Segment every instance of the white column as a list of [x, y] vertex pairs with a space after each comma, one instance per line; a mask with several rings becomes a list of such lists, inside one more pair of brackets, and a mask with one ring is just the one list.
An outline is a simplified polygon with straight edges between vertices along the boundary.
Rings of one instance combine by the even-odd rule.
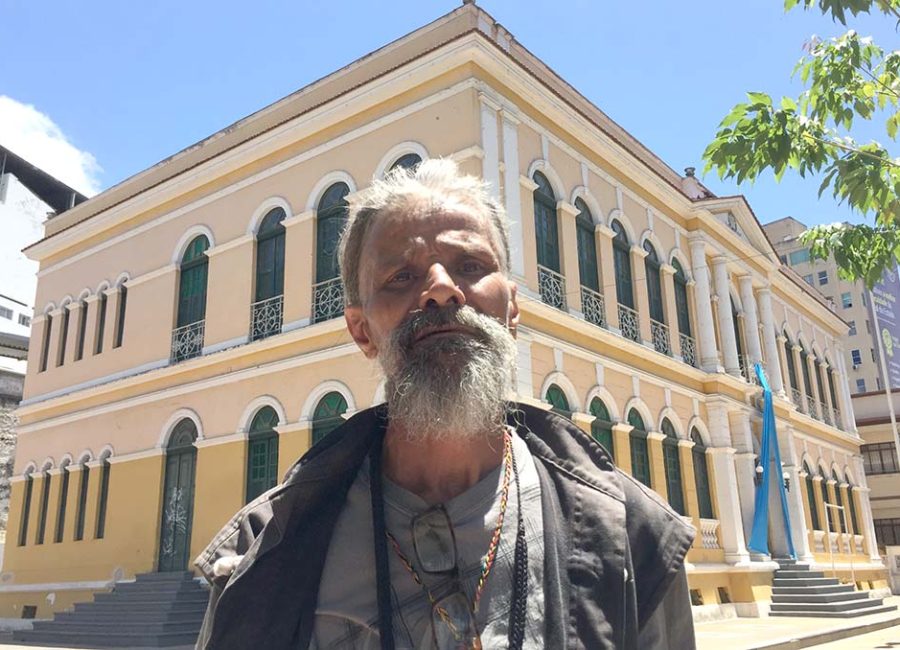
[[718, 512], [719, 530], [724, 551], [726, 562], [737, 564], [749, 564], [749, 554], [747, 550], [741, 514], [741, 507], [737, 491], [734, 487], [736, 483], [734, 449], [730, 447], [717, 447], [708, 449], [708, 454], [712, 461], [713, 475]]
[[783, 469], [789, 476], [789, 489], [787, 496], [789, 515], [791, 525], [793, 545], [799, 561], [812, 561], [813, 557], [809, 544], [809, 538], [806, 523], [801, 482], [805, 480], [800, 475], [801, 468], [794, 464], [786, 464]]
[[481, 131], [481, 145], [484, 154], [482, 160], [482, 176], [489, 184], [490, 195], [496, 200], [500, 200], [499, 136], [497, 117], [497, 112], [500, 108], [498, 104], [484, 93], [479, 91]]
[[843, 430], [849, 433], [857, 433], [851, 398], [846, 369], [846, 362], [842, 346], [837, 346], [835, 354], [838, 373], [838, 393], [843, 425]]
[[735, 333], [733, 324], [729, 282], [726, 257], [718, 256], [712, 259], [716, 293], [718, 297], [717, 308], [720, 335], [722, 343], [725, 368], [727, 373], [737, 377], [741, 376]]
[[694, 292], [697, 321], [700, 367], [708, 372], [717, 372], [719, 368], [718, 352], [716, 344], [712, 307], [712, 301], [709, 270], [706, 263], [705, 250], [705, 242], [701, 239], [690, 239], [690, 246], [692, 261], [692, 271], [695, 288]]
[[513, 278], [523, 284], [525, 280], [524, 245], [525, 247], [520, 198], [518, 143], [517, 138], [517, 127], [519, 120], [506, 110], [501, 110], [503, 145], [505, 207], [510, 224], [510, 245], [511, 253], [510, 268]]
[[747, 345], [750, 364], [760, 363], [762, 360], [762, 351], [759, 336], [759, 322], [757, 314], [757, 306], [753, 288], [752, 277], [748, 275], [739, 276], [739, 286], [744, 314], [745, 326], [745, 337]]
[[856, 513], [862, 521], [861, 525], [864, 527], [866, 550], [873, 561], [880, 561], [875, 535], [873, 518], [870, 500], [870, 491], [864, 471], [864, 466], [862, 456], [857, 455], [852, 458], [854, 475], [855, 476], [861, 492], [861, 512]]
[[741, 410], [730, 414], [728, 419], [731, 430], [732, 446], [736, 451], [734, 461], [736, 486], [739, 499], [742, 524], [745, 538], [750, 539], [754, 517], [756, 488], [755, 479], [756, 455], [753, 450], [752, 433], [748, 411]]
[[763, 329], [763, 343], [765, 347], [767, 361], [766, 372], [772, 391], [781, 397], [785, 397], [784, 381], [782, 373], [779, 350], [771, 302], [771, 292], [769, 287], [763, 287], [757, 293], [759, 300], [759, 308]]
[[520, 329], [517, 333], [516, 339], [517, 351], [517, 363], [515, 372], [516, 376], [516, 388], [518, 396], [530, 399], [534, 397], [534, 393], [532, 373], [532, 342], [531, 337]]

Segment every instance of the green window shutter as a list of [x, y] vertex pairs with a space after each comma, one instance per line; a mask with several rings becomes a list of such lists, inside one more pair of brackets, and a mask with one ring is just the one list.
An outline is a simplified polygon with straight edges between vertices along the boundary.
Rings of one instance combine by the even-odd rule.
[[259, 410], [253, 419], [249, 431], [247, 466], [246, 501], [248, 503], [277, 484], [278, 450], [279, 439], [275, 428], [279, 423], [278, 415], [272, 407], [266, 406]]
[[551, 384], [548, 388], [544, 399], [551, 404], [553, 411], [567, 417], [571, 416], [571, 409], [565, 394], [560, 387], [555, 384]]
[[44, 544], [48, 512], [50, 491], [51, 475], [46, 470], [43, 474], [43, 481], [41, 493], [41, 497], [37, 535], [36, 540], [37, 544]]
[[255, 301], [266, 300], [283, 294], [285, 231], [282, 223], [286, 215], [282, 208], [274, 208], [268, 212], [261, 222], [257, 235], [256, 278]]
[[594, 398], [590, 405], [590, 413], [596, 417], [591, 424], [591, 432], [595, 440], [605, 448], [615, 462], [615, 453], [612, 426], [608, 410], [604, 403], [598, 398]]
[[793, 353], [792, 346], [789, 339], [785, 336], [785, 341], [784, 345], [785, 355], [787, 362], [791, 387], [796, 390], [799, 390]]
[[692, 432], [691, 437], [695, 444], [692, 450], [692, 457], [694, 465], [695, 485], [698, 497], [698, 503], [701, 518], [708, 519], [714, 519], [715, 517], [712, 505], [706, 448], [698, 431], [695, 428]]
[[103, 349], [103, 343], [105, 328], [107, 302], [108, 300], [106, 294], [101, 292], [98, 304], [98, 320], [95, 351], [95, 355], [101, 353]]
[[119, 287], [119, 294], [118, 311], [116, 321], [116, 329], [113, 347], [116, 348], [120, 347], [123, 343], [125, 322], [127, 303], [127, 288], [124, 284]]
[[664, 461], [664, 465], [669, 503], [675, 511], [682, 515], [686, 514], [682, 482], [682, 473], [677, 434], [669, 420], [664, 419], [661, 428], [666, 437], [662, 442]]
[[22, 513], [21, 517], [18, 541], [18, 546], [24, 546], [27, 542], [28, 526], [30, 515], [31, 505], [33, 493], [33, 476], [29, 473], [25, 478]]
[[107, 508], [110, 476], [110, 464], [108, 459], [103, 459], [100, 472], [100, 485], [98, 501], [97, 518], [95, 538], [102, 539], [105, 534], [105, 524]]
[[648, 253], [644, 259], [645, 267], [646, 282], [648, 294], [650, 315], [650, 318], [660, 323], [665, 323], [660, 272], [660, 264], [658, 256], [653, 246], [649, 241], [645, 241], [643, 248]]
[[848, 493], [850, 521], [852, 526], [852, 531], [854, 535], [860, 535], [861, 533], [858, 523], [855, 500], [853, 493], [853, 486], [851, 483], [848, 487]]
[[652, 477], [649, 457], [647, 435], [643, 419], [639, 413], [633, 408], [628, 414], [627, 421], [633, 428], [630, 434], [630, 446], [632, 461], [632, 474], [634, 478], [648, 487], [652, 488]]
[[78, 541], [84, 539], [84, 529], [85, 523], [90, 469], [86, 463], [82, 463], [81, 476], [80, 478], [78, 503], [76, 515], [74, 540]]
[[330, 186], [324, 193], [318, 205], [316, 219], [316, 283], [321, 283], [339, 277], [338, 248], [340, 237], [347, 222], [348, 214], [348, 206], [346, 198], [349, 193], [349, 187], [343, 182]]
[[322, 440], [329, 433], [344, 422], [342, 415], [347, 411], [348, 406], [346, 400], [340, 393], [335, 391], [328, 394], [321, 398], [314, 410], [312, 425], [312, 442], [315, 444]]
[[61, 332], [60, 333], [61, 338], [56, 363], [57, 366], [62, 366], [65, 361], [66, 348], [70, 317], [70, 310], [64, 306], [63, 308]]
[[812, 384], [809, 372], [808, 355], [805, 350], [801, 350], [801, 370], [803, 378], [806, 395], [812, 396]]
[[182, 259], [180, 270], [177, 326], [180, 327], [204, 320], [206, 304], [208, 272], [208, 258], [205, 251], [210, 247], [206, 236], [200, 235], [190, 243]]
[[389, 169], [389, 171], [399, 168], [402, 168], [408, 170], [415, 170], [422, 161], [422, 157], [417, 154], [411, 152], [400, 157], [393, 163]]
[[819, 516], [815, 495], [815, 483], [813, 480], [813, 474], [806, 463], [804, 463], [804, 470], [807, 474], [805, 479], [807, 491], [808, 505], [810, 513], [812, 526], [813, 530], [822, 530], [821, 526]]
[[536, 172], [533, 177], [538, 186], [533, 193], [534, 206], [535, 230], [537, 249], [537, 263], [558, 273], [560, 268], [558, 225], [556, 210], [556, 199], [549, 182], [543, 174]]
[[824, 404], [827, 400], [827, 396], [825, 392], [821, 374], [822, 373], [818, 371], [819, 361], [820, 360], [816, 359], [814, 361], [816, 369], [815, 375], [817, 388], [818, 388], [820, 401]]
[[635, 304], [633, 291], [630, 252], [630, 247], [625, 230], [619, 221], [614, 220], [611, 225], [615, 233], [613, 240], [613, 250], [617, 297], [619, 303], [633, 309]]
[[48, 363], [48, 359], [50, 342], [50, 338], [52, 334], [52, 316], [48, 313], [46, 316], [43, 335], [39, 371], [41, 372], [46, 371]]
[[61, 468], [61, 481], [59, 493], [59, 497], [54, 542], [58, 543], [62, 542], [64, 535], [67, 502], [68, 498], [69, 474], [67, 467]]
[[80, 360], [83, 358], [84, 352], [86, 330], [87, 310], [87, 302], [82, 300], [80, 304], [77, 337], [76, 356], [76, 360]]
[[692, 332], [690, 318], [690, 310], [687, 293], [687, 281], [685, 273], [681, 265], [677, 260], [673, 260], [673, 266], [676, 271], [674, 275], [675, 298], [679, 329], [680, 333], [688, 336], [692, 336]]
[[[831, 404], [833, 408], [838, 408], [838, 402], [836, 398], [836, 392], [834, 378], [834, 373], [830, 372], [827, 372], [828, 378], [829, 387], [829, 391], [831, 399]], [[835, 426], [839, 426], [839, 423], [835, 422]]]
[[595, 231], [593, 218], [587, 205], [580, 198], [575, 201], [575, 207], [579, 210], [576, 220], [576, 233], [580, 281], [581, 285], [599, 293], [600, 291]]

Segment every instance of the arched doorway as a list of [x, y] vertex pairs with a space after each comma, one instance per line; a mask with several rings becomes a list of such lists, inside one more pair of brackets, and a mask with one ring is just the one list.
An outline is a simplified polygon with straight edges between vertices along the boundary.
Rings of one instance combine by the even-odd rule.
[[194, 444], [197, 438], [197, 429], [195, 423], [188, 417], [178, 422], [172, 432], [166, 450], [164, 489], [161, 517], [161, 530], [158, 563], [158, 571], [186, 571], [189, 562], [196, 462], [196, 448]]

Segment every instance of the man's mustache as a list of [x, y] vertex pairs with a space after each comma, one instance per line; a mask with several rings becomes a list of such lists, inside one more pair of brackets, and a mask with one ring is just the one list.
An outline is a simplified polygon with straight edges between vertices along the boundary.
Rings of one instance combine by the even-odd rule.
[[419, 339], [431, 331], [440, 331], [444, 329], [454, 329], [458, 328], [469, 332], [482, 342], [489, 342], [491, 335], [484, 320], [492, 318], [482, 314], [467, 305], [420, 310], [413, 312], [400, 324], [395, 332], [395, 340], [403, 349], [409, 349]]

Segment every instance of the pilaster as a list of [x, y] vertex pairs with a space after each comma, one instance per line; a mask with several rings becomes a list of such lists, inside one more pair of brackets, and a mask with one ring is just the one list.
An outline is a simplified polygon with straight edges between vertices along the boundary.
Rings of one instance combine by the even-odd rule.
[[788, 511], [791, 527], [794, 549], [799, 559], [808, 561], [812, 559], [809, 544], [809, 531], [811, 527], [811, 523], [807, 514], [804, 501], [805, 481], [798, 466], [794, 465], [785, 465], [783, 469], [788, 475], [790, 488], [787, 493]]
[[284, 220], [282, 224], [285, 228], [285, 251], [283, 319], [285, 328], [293, 328], [308, 325], [311, 321], [313, 293], [312, 286], [315, 282], [314, 259], [315, 221], [315, 211], [311, 210]]
[[560, 228], [561, 270], [564, 279], [566, 295], [566, 303], [569, 311], [582, 312], [580, 285], [580, 274], [578, 266], [578, 257], [576, 219], [578, 210], [575, 206], [561, 199], [557, 204], [557, 215]]
[[104, 294], [107, 296], [102, 345], [102, 351], [108, 351], [113, 349], [115, 340], [116, 322], [117, 315], [119, 311], [119, 303], [121, 296], [119, 289], [116, 287], [104, 290]]
[[666, 321], [669, 328], [670, 344], [673, 356], [681, 358], [681, 347], [679, 323], [676, 304], [674, 279], [675, 267], [669, 264], [664, 264], [660, 266], [661, 274], [661, 280]]
[[499, 135], [497, 111], [501, 108], [495, 101], [483, 92], [479, 92], [481, 139], [481, 144], [484, 154], [482, 158], [482, 177], [489, 185], [490, 196], [500, 203]]
[[78, 500], [80, 489], [80, 485], [82, 474], [82, 469], [81, 465], [71, 464], [64, 469], [68, 472], [69, 479], [66, 506], [66, 521], [64, 527], [64, 535], [62, 541], [67, 542], [74, 541], [77, 518]]
[[736, 482], [734, 455], [735, 449], [728, 447], [714, 447], [707, 450], [708, 457], [712, 460], [712, 476], [715, 489], [714, 493], [719, 521], [719, 531], [726, 561], [733, 564], [748, 564], [750, 559], [746, 546], [744, 531], [738, 494], [733, 487]]
[[785, 385], [782, 367], [780, 350], [783, 346], [779, 345], [776, 335], [776, 328], [772, 309], [770, 288], [766, 286], [758, 290], [759, 308], [763, 334], [763, 343], [768, 361], [766, 365], [766, 372], [772, 391], [782, 398], [785, 396]]
[[630, 442], [630, 434], [633, 429], [632, 425], [622, 422], [617, 422], [612, 426], [612, 430], [616, 455], [616, 464], [619, 469], [630, 476], [632, 475], [631, 447]]
[[743, 275], [738, 278], [745, 321], [745, 334], [750, 364], [762, 363], [762, 349], [759, 336], [759, 323], [756, 300], [754, 293], [751, 275]]
[[85, 298], [87, 310], [85, 335], [84, 356], [89, 357], [94, 355], [96, 350], [96, 344], [98, 320], [98, 310], [101, 302], [98, 295], [92, 295]]
[[702, 239], [690, 239], [690, 246], [692, 261], [692, 273], [695, 284], [694, 291], [697, 320], [700, 365], [706, 372], [717, 372], [719, 368], [719, 358], [715, 335], [714, 320], [712, 308], [712, 296], [709, 269], [706, 262], [706, 245]]
[[717, 309], [720, 336], [722, 343], [725, 369], [728, 374], [737, 377], [741, 376], [737, 350], [736, 333], [733, 328], [730, 291], [726, 257], [717, 256], [712, 260], [715, 279], [716, 293], [718, 298]]
[[648, 432], [647, 436], [648, 446], [648, 452], [650, 464], [652, 481], [655, 491], [664, 499], [668, 502], [669, 498], [668, 489], [665, 472], [665, 465], [662, 442], [667, 437], [663, 434], [658, 432]]
[[[518, 154], [517, 127], [520, 121], [508, 110], [501, 110], [502, 134], [504, 202], [508, 218], [510, 222], [510, 247], [511, 251], [510, 270], [514, 279], [521, 282], [525, 281], [525, 231], [523, 227], [525, 216], [521, 208], [520, 166]], [[533, 213], [531, 217], [533, 223]]]
[[71, 303], [66, 307], [69, 311], [69, 327], [65, 363], [70, 364], [83, 358], [83, 350], [79, 350], [78, 346], [83, 306], [81, 301], [79, 300]]
[[645, 346], [652, 347], [652, 341], [650, 321], [649, 299], [647, 287], [644, 259], [648, 253], [637, 245], [633, 245], [630, 250], [630, 256], [632, 268], [632, 279], [636, 302], [636, 309], [639, 319], [641, 341]]
[[619, 332], [617, 311], [618, 299], [615, 276], [613, 240], [615, 232], [607, 226], [598, 224], [595, 228], [595, 239], [599, 256], [599, 264], [601, 276], [601, 287], [604, 298], [605, 320], [610, 331]]

